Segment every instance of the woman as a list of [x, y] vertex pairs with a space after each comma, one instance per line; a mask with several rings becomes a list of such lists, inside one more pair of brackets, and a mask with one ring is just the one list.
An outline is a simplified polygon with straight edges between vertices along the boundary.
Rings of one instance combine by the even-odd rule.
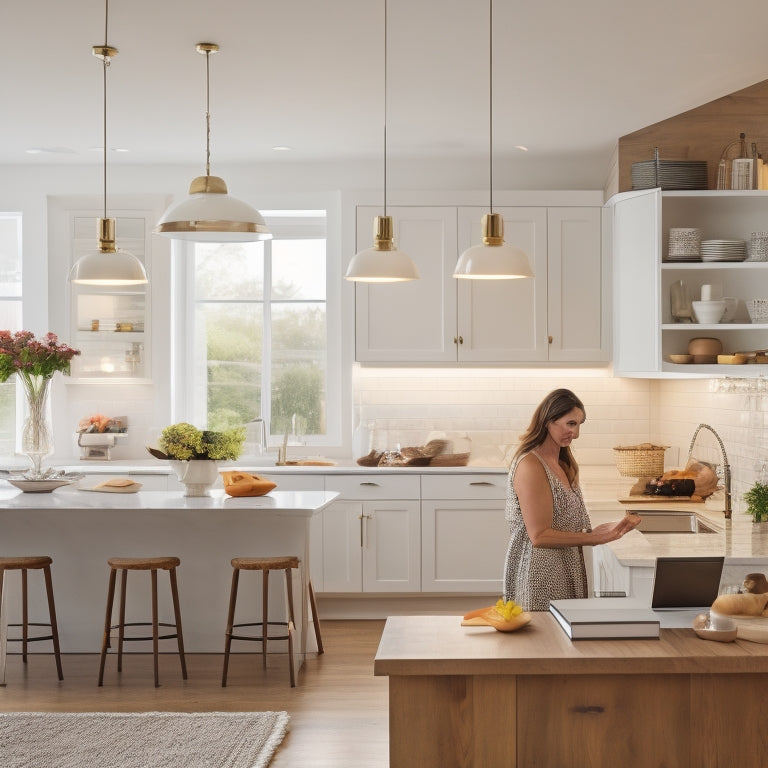
[[504, 600], [513, 600], [527, 610], [548, 610], [550, 599], [587, 598], [587, 580], [582, 548], [617, 540], [640, 523], [640, 517], [628, 515], [619, 521], [601, 524], [593, 529], [578, 484], [578, 467], [569, 446], [579, 435], [580, 427], [586, 417], [584, 406], [577, 396], [567, 389], [557, 389], [546, 396], [537, 408], [513, 458], [509, 473], [505, 516], [510, 524], [511, 535], [505, 563], [504, 584]]

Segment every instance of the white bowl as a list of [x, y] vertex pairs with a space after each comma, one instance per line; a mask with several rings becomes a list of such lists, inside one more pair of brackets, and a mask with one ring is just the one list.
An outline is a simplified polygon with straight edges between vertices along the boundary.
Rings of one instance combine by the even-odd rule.
[[712, 301], [693, 301], [692, 306], [693, 312], [697, 322], [701, 324], [716, 324], [720, 322], [726, 310], [726, 302], [721, 300], [714, 300]]

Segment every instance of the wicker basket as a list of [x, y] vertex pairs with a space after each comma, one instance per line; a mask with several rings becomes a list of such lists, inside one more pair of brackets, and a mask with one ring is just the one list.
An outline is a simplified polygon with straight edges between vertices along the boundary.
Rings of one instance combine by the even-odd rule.
[[664, 456], [667, 446], [653, 446], [648, 444], [637, 446], [615, 447], [614, 452], [617, 468], [621, 476], [637, 478], [650, 477], [657, 477], [663, 474], [664, 468]]

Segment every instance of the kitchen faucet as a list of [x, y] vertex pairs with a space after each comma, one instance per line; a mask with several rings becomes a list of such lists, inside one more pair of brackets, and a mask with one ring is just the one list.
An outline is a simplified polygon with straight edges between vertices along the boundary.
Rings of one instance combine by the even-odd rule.
[[690, 462], [696, 437], [701, 429], [705, 428], [711, 432], [715, 437], [719, 445], [722, 456], [725, 504], [724, 515], [726, 519], [731, 519], [732, 513], [731, 480], [731, 473], [723, 441], [713, 427], [704, 423], [700, 423], [694, 432], [689, 449], [688, 458], [686, 465]]

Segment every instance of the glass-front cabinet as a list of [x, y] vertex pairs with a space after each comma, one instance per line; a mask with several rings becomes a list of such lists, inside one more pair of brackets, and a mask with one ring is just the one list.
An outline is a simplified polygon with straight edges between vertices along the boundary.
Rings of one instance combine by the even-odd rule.
[[[70, 319], [72, 344], [81, 350], [81, 355], [73, 360], [72, 375], [81, 378], [151, 378], [149, 347], [148, 343], [150, 328], [150, 285], [102, 287], [70, 283]], [[143, 262], [148, 271], [148, 222], [146, 218], [125, 216], [116, 218], [116, 241], [118, 248], [129, 251]], [[93, 216], [76, 214], [71, 218], [73, 262], [96, 245], [96, 220]]]

